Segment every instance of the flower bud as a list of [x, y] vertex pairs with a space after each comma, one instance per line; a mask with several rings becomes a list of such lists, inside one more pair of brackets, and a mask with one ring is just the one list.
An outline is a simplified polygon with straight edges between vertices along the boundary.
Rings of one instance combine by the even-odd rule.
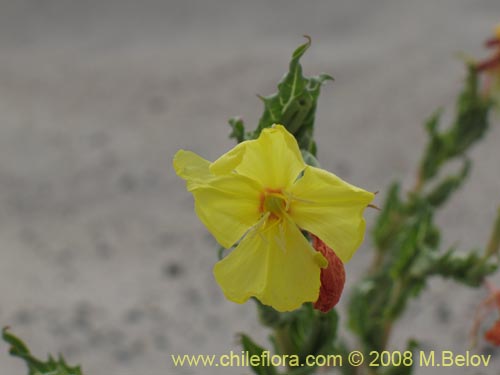
[[322, 254], [328, 260], [328, 267], [321, 269], [320, 275], [321, 285], [318, 299], [314, 304], [314, 308], [325, 313], [331, 310], [339, 301], [345, 284], [345, 270], [342, 262], [331, 248], [328, 247], [323, 241], [313, 234], [311, 234], [313, 248]]

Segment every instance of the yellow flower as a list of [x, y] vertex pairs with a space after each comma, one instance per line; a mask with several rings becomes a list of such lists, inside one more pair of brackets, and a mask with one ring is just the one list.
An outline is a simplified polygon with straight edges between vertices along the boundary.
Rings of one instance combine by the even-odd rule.
[[336, 252], [338, 256], [345, 264], [364, 240], [365, 222], [362, 216], [364, 210], [373, 199], [374, 194], [351, 185], [331, 173], [305, 164], [295, 139], [281, 124], [262, 130], [258, 139], [242, 142], [212, 163], [189, 151], [178, 150], [173, 162], [176, 173], [187, 181], [187, 188], [194, 196], [196, 213], [207, 228], [225, 249], [237, 245], [231, 253], [214, 266], [214, 275], [226, 297], [237, 303], [244, 303], [252, 296], [280, 311], [290, 311], [299, 307], [305, 302], [313, 302], [318, 299], [320, 284], [320, 270], [329, 264], [320, 252], [315, 251], [300, 230], [305, 230], [317, 236]]

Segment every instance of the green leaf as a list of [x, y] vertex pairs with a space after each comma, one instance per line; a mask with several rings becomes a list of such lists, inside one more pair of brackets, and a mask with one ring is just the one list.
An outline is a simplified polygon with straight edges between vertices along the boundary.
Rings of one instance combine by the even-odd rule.
[[[242, 334], [240, 336], [240, 341], [244, 351], [247, 351], [250, 357], [250, 358], [255, 355], [261, 358], [263, 353], [268, 351], [254, 342], [249, 336]], [[259, 366], [255, 366], [250, 362], [251, 367], [254, 373], [258, 375], [278, 375], [276, 368], [272, 366], [265, 366], [261, 363]]]
[[427, 199], [430, 204], [435, 207], [438, 207], [445, 203], [454, 192], [459, 189], [467, 177], [470, 170], [471, 164], [470, 160], [466, 158], [463, 163], [462, 169], [459, 173], [455, 175], [451, 175], [446, 178], [441, 182], [427, 195]]
[[229, 136], [229, 138], [233, 138], [234, 139], [239, 143], [243, 142], [247, 137], [245, 132], [245, 128], [243, 120], [239, 117], [232, 117], [228, 122], [232, 129], [232, 131]]
[[468, 70], [468, 74], [465, 88], [459, 97], [457, 104], [457, 116], [449, 135], [453, 141], [453, 145], [450, 157], [461, 155], [473, 144], [482, 138], [488, 129], [489, 125], [488, 117], [490, 109], [492, 108], [492, 103], [490, 99], [484, 97], [480, 91], [479, 78], [477, 70], [472, 64]]
[[491, 274], [497, 270], [497, 265], [489, 262], [480, 256], [478, 251], [472, 251], [464, 256], [455, 255], [455, 250], [451, 249], [445, 253], [445, 254], [430, 260], [426, 268], [421, 266], [420, 273], [429, 276], [434, 275], [438, 275], [445, 278], [451, 278], [463, 284], [474, 287], [479, 287], [484, 281], [485, 277]]
[[374, 238], [378, 251], [382, 251], [386, 250], [392, 240], [393, 242], [394, 237], [399, 231], [402, 221], [401, 213], [402, 209], [402, 203], [400, 197], [400, 186], [397, 182], [390, 186], [384, 206], [377, 218], [373, 231]]
[[4, 328], [2, 334], [2, 339], [10, 345], [9, 353], [24, 360], [29, 370], [28, 375], [83, 375], [79, 366], [71, 367], [67, 365], [63, 357], [59, 356], [57, 361], [51, 356], [49, 356], [47, 361], [42, 361], [32, 356], [27, 346], [18, 338], [9, 332], [8, 333], [8, 328]]
[[426, 125], [430, 140], [420, 166], [420, 178], [423, 182], [429, 180], [436, 176], [443, 164], [452, 159], [458, 157], [463, 157], [469, 149], [472, 146], [483, 137], [489, 127], [489, 121], [488, 116], [493, 104], [491, 100], [482, 96], [480, 91], [478, 74], [476, 70], [473, 66], [469, 66], [465, 86], [456, 103], [456, 113], [455, 118], [449, 129], [439, 132], [438, 128], [441, 111], [439, 111], [430, 118]]
[[264, 128], [270, 127], [274, 124], [282, 124], [295, 136], [301, 149], [309, 151], [312, 155], [316, 155], [316, 147], [313, 138], [313, 129], [317, 102], [320, 92], [320, 88], [323, 83], [334, 78], [326, 74], [313, 77], [303, 77], [302, 68], [299, 61], [310, 46], [311, 42], [310, 38], [306, 36], [307, 42], [296, 49], [293, 54], [289, 67], [289, 71], [282, 80], [278, 83], [278, 92], [274, 94], [260, 98], [264, 104], [264, 111], [253, 137], [256, 138]]
[[422, 255], [422, 253], [434, 250], [427, 246], [427, 242], [428, 234], [432, 226], [432, 213], [426, 205], [420, 207], [419, 211], [416, 214], [409, 222], [399, 235], [400, 239], [400, 244], [394, 248], [398, 249], [394, 253], [392, 264], [389, 273], [394, 280], [404, 278], [409, 268], [415, 259]]
[[442, 137], [438, 131], [439, 122], [442, 114], [442, 110], [438, 110], [426, 121], [425, 127], [429, 135], [430, 139], [420, 167], [420, 176], [424, 181], [434, 177], [437, 173], [439, 168], [443, 162], [446, 154], [445, 143]]

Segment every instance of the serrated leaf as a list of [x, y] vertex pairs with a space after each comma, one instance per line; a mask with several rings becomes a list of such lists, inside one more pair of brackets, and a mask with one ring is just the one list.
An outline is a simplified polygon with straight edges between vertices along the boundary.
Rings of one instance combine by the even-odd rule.
[[456, 115], [454, 120], [449, 129], [442, 131], [438, 131], [439, 120], [441, 111], [439, 111], [430, 118], [426, 125], [430, 138], [427, 148], [421, 163], [420, 172], [420, 177], [422, 181], [426, 181], [436, 176], [439, 170], [445, 162], [457, 157], [463, 157], [469, 149], [472, 146], [483, 137], [489, 127], [489, 121], [488, 116], [492, 106], [492, 101], [481, 95], [478, 82], [479, 78], [476, 69], [471, 66], [468, 70], [465, 86], [456, 103]]
[[28, 348], [19, 338], [8, 332], [8, 328], [4, 328], [2, 334], [2, 339], [10, 345], [9, 353], [13, 356], [23, 359], [28, 368], [28, 375], [83, 375], [79, 366], [72, 367], [67, 364], [62, 356], [59, 356], [58, 360], [56, 360], [51, 356], [49, 356], [47, 361], [43, 361], [33, 357]]
[[313, 128], [317, 102], [320, 92], [320, 87], [325, 81], [334, 79], [325, 73], [315, 77], [304, 77], [300, 63], [300, 59], [310, 46], [311, 40], [307, 37], [308, 41], [296, 49], [293, 54], [289, 66], [289, 71], [282, 80], [278, 83], [278, 92], [272, 95], [260, 97], [264, 104], [264, 111], [261, 117], [257, 128], [254, 134], [254, 138], [258, 137], [262, 129], [272, 126], [274, 124], [282, 124], [295, 136], [301, 149], [309, 151], [312, 155], [316, 155], [316, 149], [313, 138]]
[[480, 286], [484, 281], [485, 277], [491, 274], [497, 270], [497, 265], [489, 262], [479, 255], [478, 251], [472, 251], [468, 254], [462, 256], [460, 255], [456, 255], [454, 250], [450, 249], [443, 255], [439, 257], [429, 265], [429, 269], [425, 270], [428, 276], [434, 275], [438, 275], [445, 278], [451, 278], [463, 284], [474, 287]]
[[491, 101], [483, 96], [480, 90], [478, 73], [474, 66], [470, 66], [468, 70], [468, 75], [466, 81], [466, 87], [459, 97], [457, 104], [458, 110], [454, 125], [450, 131], [450, 136], [453, 140], [453, 147], [451, 151], [451, 156], [455, 156], [463, 154], [471, 145], [482, 138], [489, 126], [488, 115], [492, 105]]

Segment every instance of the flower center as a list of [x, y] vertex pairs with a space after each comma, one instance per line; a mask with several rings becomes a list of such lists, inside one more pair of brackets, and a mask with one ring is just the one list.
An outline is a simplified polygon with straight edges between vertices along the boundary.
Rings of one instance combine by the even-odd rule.
[[282, 211], [285, 207], [285, 202], [282, 198], [274, 196], [269, 196], [269, 195], [265, 197], [264, 204], [265, 210], [274, 214], [278, 214], [282, 212]]
[[287, 201], [285, 197], [280, 190], [274, 190], [266, 189], [266, 191], [262, 194], [261, 199], [261, 205], [260, 209], [263, 214], [268, 212], [271, 214], [270, 218], [280, 218], [288, 209], [287, 205]]

